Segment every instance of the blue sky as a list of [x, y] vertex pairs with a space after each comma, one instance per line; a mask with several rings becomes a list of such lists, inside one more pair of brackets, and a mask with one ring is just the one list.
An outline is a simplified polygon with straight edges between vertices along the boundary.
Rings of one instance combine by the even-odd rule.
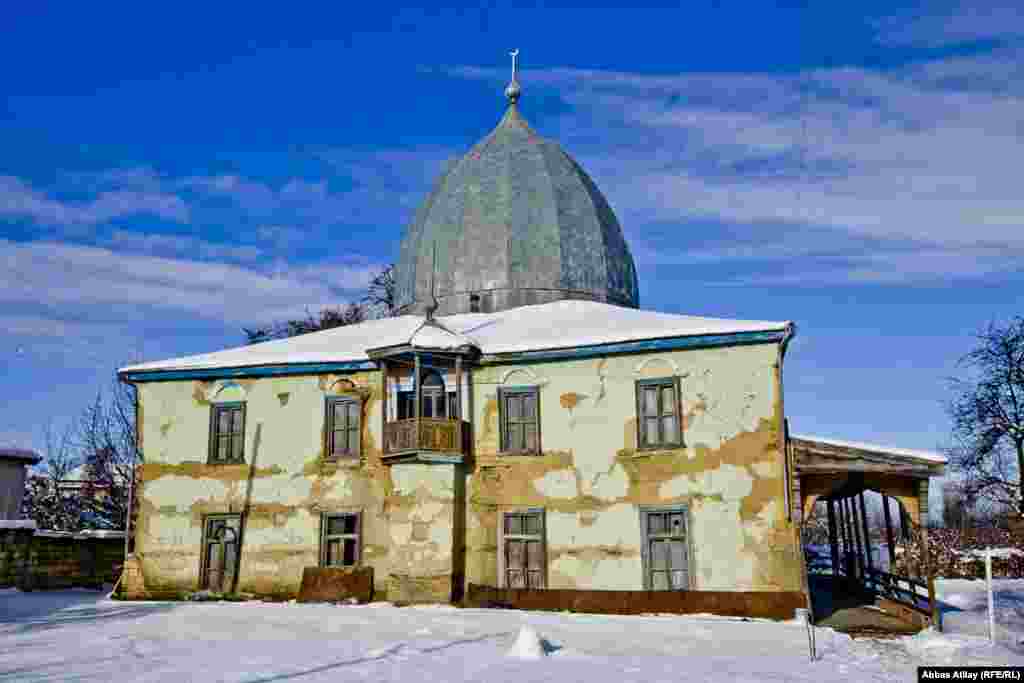
[[356, 298], [374, 271], [395, 259], [401, 232], [443, 164], [487, 133], [502, 116], [511, 47], [521, 49], [522, 112], [541, 134], [558, 140], [589, 171], [615, 208], [637, 261], [644, 308], [700, 315], [795, 321], [800, 329], [786, 363], [786, 407], [794, 431], [928, 449], [946, 444], [945, 382], [981, 325], [1020, 313], [1024, 296], [1024, 194], [1019, 181], [1024, 149], [1024, 16], [1010, 4], [817, 4], [687, 3], [686, 9], [562, 7], [414, 9], [376, 3], [370, 8], [237, 5], [38, 3], [11, 3], [0, 12], [5, 31], [0, 47], [0, 367], [6, 389], [0, 443], [36, 447], [48, 418], [60, 426], [111, 379], [120, 364], [225, 348], [242, 342], [241, 328]]

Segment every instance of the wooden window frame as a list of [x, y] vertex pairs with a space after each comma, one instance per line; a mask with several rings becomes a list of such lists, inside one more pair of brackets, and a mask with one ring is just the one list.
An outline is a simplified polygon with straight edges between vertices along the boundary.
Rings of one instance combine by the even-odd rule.
[[[362, 549], [363, 543], [362, 510], [350, 511], [325, 512], [321, 513], [320, 531], [319, 567], [335, 567], [344, 568], [361, 566], [363, 553]], [[344, 540], [355, 539], [355, 560], [352, 565], [336, 564], [331, 565], [327, 564], [328, 544], [329, 539], [339, 539]], [[331, 518], [355, 517], [355, 534], [328, 534], [328, 523]]]
[[[540, 392], [538, 386], [516, 386], [512, 387], [498, 387], [499, 418], [499, 455], [538, 455], [542, 453], [542, 442]], [[508, 418], [506, 404], [507, 398], [511, 396], [533, 394], [535, 409], [535, 420], [536, 436], [534, 448], [515, 450], [509, 448], [508, 439]]]
[[236, 554], [236, 565], [232, 583], [237, 585], [241, 564], [242, 538], [241, 540], [243, 526], [241, 513], [213, 513], [202, 516], [202, 527], [200, 551], [200, 570], [197, 589], [204, 590], [208, 588], [207, 582], [208, 578], [208, 551], [207, 546], [210, 522], [216, 520], [237, 520], [238, 524], [236, 543], [237, 547]]
[[[324, 457], [328, 460], [357, 460], [361, 458], [362, 452], [363, 403], [360, 397], [348, 395], [338, 395], [325, 397], [324, 426]], [[337, 404], [354, 405], [358, 408], [358, 415], [356, 431], [356, 447], [337, 454], [334, 449], [334, 434], [335, 430], [334, 415], [334, 409]]]
[[[678, 375], [664, 378], [640, 379], [635, 381], [636, 423], [636, 438], [637, 450], [661, 450], [681, 448], [685, 445], [683, 437], [684, 427], [682, 418], [680, 382]], [[665, 387], [669, 386], [673, 388], [674, 398], [674, 404], [673, 408], [676, 421], [677, 439], [671, 442], [666, 442], [662, 436], [661, 418], [667, 415], [662, 406], [662, 392], [658, 390], [658, 408], [659, 442], [653, 445], [647, 445], [644, 438], [646, 421], [646, 415], [643, 409], [643, 389], [651, 386]]]
[[[694, 544], [692, 538], [692, 521], [690, 517], [690, 507], [687, 503], [661, 506], [639, 506], [640, 529], [642, 538], [641, 553], [644, 590], [653, 591], [650, 570], [650, 541], [648, 519], [649, 514], [682, 514], [685, 526], [684, 531], [685, 536], [687, 584], [685, 588], [669, 589], [667, 590], [694, 590], [694, 571], [695, 567], [694, 554]], [[671, 534], [665, 536], [672, 538]]]
[[[414, 419], [415, 403], [415, 391], [402, 391], [396, 393], [396, 420]], [[448, 390], [445, 394], [445, 400], [447, 416], [444, 418], [434, 418], [439, 419], [457, 420], [454, 416], [457, 406], [457, 392]]]
[[[246, 410], [246, 402], [241, 401], [237, 402], [228, 402], [211, 404], [207, 464], [216, 465], [245, 464]], [[241, 430], [238, 436], [241, 440], [241, 456], [237, 459], [229, 458], [221, 460], [216, 457], [219, 433], [218, 429], [220, 413], [225, 410], [233, 410], [241, 408]], [[230, 444], [233, 440], [233, 436], [229, 440]], [[234, 435], [235, 431], [230, 433]]]
[[[510, 538], [514, 540], [526, 540], [539, 538], [541, 545], [542, 562], [541, 585], [539, 589], [546, 589], [548, 585], [547, 579], [548, 567], [546, 510], [542, 508], [513, 508], [500, 510], [498, 529], [498, 588], [508, 588], [508, 576], [506, 540]], [[539, 535], [526, 534], [509, 536], [506, 532], [506, 518], [510, 515], [538, 515], [540, 522], [540, 531]]]

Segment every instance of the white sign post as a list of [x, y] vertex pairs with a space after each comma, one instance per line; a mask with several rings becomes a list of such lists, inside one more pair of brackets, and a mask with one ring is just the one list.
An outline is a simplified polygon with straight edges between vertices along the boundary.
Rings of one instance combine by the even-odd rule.
[[989, 632], [990, 641], [995, 644], [995, 628], [994, 605], [994, 600], [992, 582], [992, 554], [991, 547], [986, 549], [985, 564], [986, 571], [987, 593], [988, 610]]

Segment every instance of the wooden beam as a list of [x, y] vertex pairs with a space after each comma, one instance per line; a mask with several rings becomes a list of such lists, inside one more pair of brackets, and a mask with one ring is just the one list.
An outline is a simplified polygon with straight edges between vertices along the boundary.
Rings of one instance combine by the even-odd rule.
[[388, 396], [388, 366], [387, 361], [380, 360], [381, 376], [382, 415], [381, 424], [381, 439], [380, 443], [382, 444], [381, 453], [385, 453], [387, 448], [386, 445], [387, 440], [386, 427], [388, 420], [387, 416], [389, 403]]
[[842, 544], [842, 557], [840, 565], [844, 575], [849, 575], [849, 568], [847, 560], [849, 549], [848, 531], [845, 511], [842, 504], [842, 499], [834, 500], [838, 511], [839, 521], [839, 527]]
[[865, 566], [862, 553], [863, 548], [858, 521], [858, 517], [856, 507], [855, 498], [851, 496], [847, 499], [851, 515], [851, 521], [853, 528], [853, 534], [856, 553], [856, 558], [859, 578], [863, 579], [865, 575]]
[[873, 561], [871, 551], [871, 545], [870, 532], [866, 512], [866, 508], [864, 498], [864, 493], [862, 490], [858, 497], [860, 505], [861, 520], [864, 533], [865, 545], [865, 557], [867, 569], [870, 573], [873, 569]]
[[837, 505], [838, 503], [841, 526], [843, 530], [843, 571], [848, 577], [853, 578], [853, 567], [850, 560], [853, 556], [850, 553], [850, 549], [853, 544], [850, 543], [850, 516], [847, 512], [842, 498], [836, 501]]
[[894, 572], [896, 562], [894, 540], [892, 525], [891, 514], [889, 507], [890, 502], [889, 497], [883, 494], [882, 496], [884, 516], [886, 528], [887, 543], [889, 558], [889, 571]]
[[414, 408], [415, 430], [416, 433], [414, 442], [417, 449], [419, 447], [420, 441], [421, 396], [421, 358], [419, 352], [414, 355], [414, 370], [415, 404]]
[[923, 523], [920, 528], [921, 541], [924, 566], [927, 578], [929, 605], [933, 623], [937, 630], [941, 631], [941, 622], [939, 618], [938, 607], [935, 595], [934, 572], [930, 557], [929, 546], [928, 531], [926, 526]]
[[923, 469], [939, 476], [945, 472], [945, 463], [884, 450], [870, 450], [848, 446], [841, 446], [794, 438], [791, 441], [797, 467], [801, 469], [818, 464], [832, 463], [842, 469], [848, 469], [855, 463], [859, 463], [870, 468], [879, 467], [883, 469], [906, 466]]
[[831, 498], [826, 501], [827, 507], [827, 511], [829, 531], [830, 553], [833, 571], [833, 576], [835, 576], [839, 570], [838, 549], [838, 542], [834, 504]]
[[462, 360], [461, 356], [457, 356], [455, 360], [455, 372], [456, 394], [456, 414], [452, 416], [454, 420], [462, 420]]

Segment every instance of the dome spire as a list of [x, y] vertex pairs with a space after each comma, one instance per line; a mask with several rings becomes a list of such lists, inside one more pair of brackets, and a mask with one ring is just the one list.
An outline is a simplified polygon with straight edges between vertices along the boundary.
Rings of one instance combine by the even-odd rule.
[[512, 58], [512, 78], [505, 90], [505, 94], [511, 105], [515, 105], [521, 94], [521, 88], [517, 79], [518, 68], [517, 67], [517, 58], [519, 53], [519, 49], [513, 49], [509, 54]]

